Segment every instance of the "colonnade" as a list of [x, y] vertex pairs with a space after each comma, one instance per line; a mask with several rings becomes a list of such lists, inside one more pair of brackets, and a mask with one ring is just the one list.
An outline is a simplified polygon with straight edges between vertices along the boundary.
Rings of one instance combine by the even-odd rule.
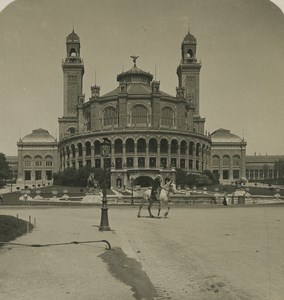
[[[140, 138], [134, 139], [129, 137], [124, 139], [114, 137], [110, 138], [111, 144], [111, 150], [110, 157], [106, 160], [109, 165], [116, 169], [133, 168], [137, 169], [142, 168], [166, 168], [175, 167], [196, 172], [200, 172], [210, 168], [210, 146], [208, 142], [187, 140], [178, 141], [177, 139], [170, 140], [163, 138], [158, 139], [152, 138]], [[80, 140], [61, 143], [60, 148], [60, 154], [61, 170], [72, 167], [77, 168], [88, 165], [92, 167], [99, 168], [103, 166], [103, 159], [100, 154], [100, 140], [96, 140], [78, 141]]]

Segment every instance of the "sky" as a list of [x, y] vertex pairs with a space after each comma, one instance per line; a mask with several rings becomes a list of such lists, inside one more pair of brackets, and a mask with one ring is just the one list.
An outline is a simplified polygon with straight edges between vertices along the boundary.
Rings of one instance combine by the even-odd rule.
[[61, 63], [66, 56], [66, 37], [74, 28], [81, 40], [81, 56], [85, 64], [84, 89], [86, 102], [90, 96], [90, 86], [96, 84], [101, 86], [101, 96], [117, 87], [116, 75], [133, 67], [130, 55], [138, 55], [137, 66], [145, 71], [156, 73], [162, 91], [175, 95], [175, 89], [178, 84], [176, 70], [181, 58], [181, 43], [188, 30], [197, 38], [197, 58], [202, 61], [200, 80], [200, 115], [206, 118], [205, 129], [211, 133], [220, 128], [228, 129], [247, 140], [247, 154], [284, 154], [284, 114], [284, 18], [283, 14], [284, 4], [282, 0], [275, 0], [276, 5], [268, 0], [86, 0], [21, 0], [11, 1], [0, 0], [0, 151], [8, 156], [17, 154], [17, 140], [38, 128], [47, 129], [53, 136], [58, 137], [58, 117], [62, 117], [63, 107], [63, 75]]

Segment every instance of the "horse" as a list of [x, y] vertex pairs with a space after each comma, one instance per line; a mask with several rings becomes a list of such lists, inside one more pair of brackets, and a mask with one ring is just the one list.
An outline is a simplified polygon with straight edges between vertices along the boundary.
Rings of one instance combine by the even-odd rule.
[[[160, 216], [161, 206], [162, 202], [164, 202], [168, 205], [168, 209], [164, 214], [165, 219], [168, 216], [170, 208], [169, 198], [169, 194], [171, 193], [175, 194], [176, 192], [176, 186], [174, 182], [172, 181], [168, 181], [161, 189], [158, 202], [158, 216]], [[149, 214], [151, 218], [155, 218], [154, 217], [151, 211], [151, 208], [154, 202], [154, 201], [151, 195], [151, 189], [148, 189], [144, 191], [142, 199], [139, 208], [138, 212], [137, 217], [140, 217], [140, 213], [145, 201], [147, 200], [149, 202], [148, 209]]]

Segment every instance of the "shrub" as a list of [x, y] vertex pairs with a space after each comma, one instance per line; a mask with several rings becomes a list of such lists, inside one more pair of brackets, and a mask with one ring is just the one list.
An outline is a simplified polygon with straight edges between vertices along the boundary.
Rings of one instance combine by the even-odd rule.
[[[102, 184], [103, 180], [103, 169], [94, 168], [88, 167], [90, 166], [86, 166], [84, 167], [80, 167], [78, 170], [74, 168], [69, 168], [65, 170], [61, 173], [58, 173], [53, 175], [54, 183], [56, 185], [67, 186], [71, 186], [86, 187], [87, 185], [87, 178], [89, 177], [90, 173], [94, 173], [94, 176], [96, 180], [98, 180], [100, 185]], [[108, 171], [107, 183], [108, 187], [110, 181], [109, 177], [109, 173]]]

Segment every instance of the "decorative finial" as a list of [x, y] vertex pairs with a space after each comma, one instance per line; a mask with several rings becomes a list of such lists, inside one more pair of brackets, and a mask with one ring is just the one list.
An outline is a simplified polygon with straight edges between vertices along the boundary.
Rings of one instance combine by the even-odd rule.
[[140, 57], [138, 56], [130, 56], [133, 60], [135, 68], [136, 66], [136, 60]]
[[96, 69], [95, 71], [95, 87], [96, 85]]
[[75, 23], [73, 19], [73, 34], [74, 32], [74, 23]]
[[155, 67], [155, 82], [156, 80], [156, 70], [157, 72], [156, 68], [156, 64]]

